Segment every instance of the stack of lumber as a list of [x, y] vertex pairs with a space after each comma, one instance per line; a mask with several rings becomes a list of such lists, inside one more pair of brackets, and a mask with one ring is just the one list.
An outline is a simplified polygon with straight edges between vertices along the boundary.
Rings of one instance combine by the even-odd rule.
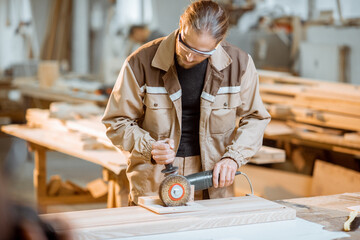
[[359, 153], [360, 147], [360, 87], [348, 84], [319, 81], [289, 76], [272, 74], [267, 72], [263, 74], [260, 70], [260, 91], [262, 99], [272, 117], [274, 124], [270, 124], [265, 134], [269, 136], [275, 136], [277, 131], [281, 134], [292, 134], [301, 139], [336, 146], [348, 148], [348, 153]]
[[59, 175], [52, 175], [47, 185], [47, 195], [50, 196], [60, 196], [83, 195], [90, 195], [95, 198], [99, 198], [104, 196], [106, 195], [108, 191], [108, 187], [106, 183], [101, 179], [99, 178], [89, 182], [85, 188], [80, 186], [77, 184], [69, 180], [63, 181]]
[[[111, 143], [107, 138], [105, 132], [105, 128], [101, 122], [98, 113], [102, 111], [96, 105], [86, 104], [77, 104], [77, 105], [65, 103], [52, 103], [50, 106], [50, 110], [38, 109], [27, 109], [26, 115], [27, 125], [31, 127], [38, 128], [47, 129], [52, 131], [66, 133], [66, 141], [68, 144], [83, 150], [88, 150], [101, 149], [114, 148]], [[86, 116], [86, 119], [82, 118]]]

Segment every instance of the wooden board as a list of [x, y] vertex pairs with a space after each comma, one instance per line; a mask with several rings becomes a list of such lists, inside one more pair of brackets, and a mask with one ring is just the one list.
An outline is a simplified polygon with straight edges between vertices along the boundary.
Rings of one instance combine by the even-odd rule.
[[261, 148], [256, 154], [250, 161], [252, 163], [259, 164], [263, 164], [276, 163], [285, 162], [286, 158], [285, 150], [281, 149], [264, 146], [261, 147]]
[[356, 171], [345, 168], [337, 165], [322, 161], [316, 160], [314, 169], [312, 191], [312, 196], [321, 195], [326, 195], [343, 193], [348, 192], [360, 192], [360, 173]]
[[289, 135], [294, 133], [294, 130], [290, 127], [284, 122], [282, 121], [272, 120], [268, 125], [265, 130], [265, 135], [270, 136]]
[[202, 205], [198, 203], [193, 201], [189, 201], [185, 206], [171, 207], [167, 207], [163, 204], [158, 196], [152, 196], [150, 197], [139, 197], [138, 202], [139, 205], [155, 213], [160, 214], [169, 214], [173, 213], [190, 212], [200, 211], [205, 209], [206, 208]]
[[295, 120], [299, 122], [307, 123], [312, 124], [329, 127], [342, 129], [356, 131], [360, 131], [359, 118], [354, 116], [345, 115], [332, 113], [309, 109], [297, 107], [293, 107], [291, 111]]
[[75, 147], [71, 144], [70, 144], [65, 140], [71, 138], [72, 134], [70, 133], [60, 133], [53, 131], [35, 128], [30, 128], [25, 125], [9, 125], [1, 127], [1, 130], [6, 133], [12, 135], [55, 151], [57, 151], [86, 160], [105, 167], [112, 171], [116, 174], [119, 174], [121, 170], [125, 169], [127, 166], [127, 156], [121, 152], [110, 150], [83, 150]]
[[63, 219], [68, 222], [68, 226], [56, 229], [65, 232], [71, 232], [74, 239], [111, 239], [125, 237], [131, 237], [173, 232], [215, 228], [259, 223], [294, 219], [297, 215], [295, 210], [273, 202], [254, 196], [248, 196], [244, 197], [217, 199], [197, 201], [200, 204], [207, 208], [204, 211], [158, 215], [141, 207], [130, 207], [61, 213], [41, 215], [41, 217], [48, 220], [56, 218]]
[[[311, 192], [311, 187], [312, 181], [311, 177], [306, 175], [268, 168], [250, 165], [244, 165], [239, 170], [247, 174], [252, 182], [254, 190], [256, 195], [263, 197], [267, 199], [275, 200], [287, 198], [310, 196]], [[246, 180], [246, 179], [238, 175], [235, 179], [234, 184], [235, 196], [241, 196], [250, 192], [249, 185]]]

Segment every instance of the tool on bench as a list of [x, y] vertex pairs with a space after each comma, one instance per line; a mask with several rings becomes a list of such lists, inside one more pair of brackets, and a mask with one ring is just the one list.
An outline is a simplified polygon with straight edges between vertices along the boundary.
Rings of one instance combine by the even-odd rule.
[[[196, 173], [186, 176], [177, 175], [177, 172], [166, 176], [167, 176], [160, 185], [159, 190], [159, 196], [165, 206], [181, 206], [185, 205], [189, 200], [191, 196], [191, 185], [194, 185], [195, 191], [208, 189], [213, 186], [213, 170]], [[235, 175], [241, 175], [245, 176], [250, 186], [251, 190], [251, 194], [253, 194], [253, 188], [250, 180], [246, 174], [242, 172], [237, 171]], [[168, 167], [165, 168], [162, 172], [166, 170]]]

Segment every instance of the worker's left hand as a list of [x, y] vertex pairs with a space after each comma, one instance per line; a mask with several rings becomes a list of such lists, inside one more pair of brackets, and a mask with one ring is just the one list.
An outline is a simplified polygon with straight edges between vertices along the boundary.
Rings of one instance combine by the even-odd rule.
[[216, 188], [221, 187], [225, 187], [229, 186], [233, 183], [235, 176], [236, 171], [238, 167], [236, 162], [233, 159], [229, 158], [224, 158], [216, 164], [214, 169], [213, 172], [213, 186]]

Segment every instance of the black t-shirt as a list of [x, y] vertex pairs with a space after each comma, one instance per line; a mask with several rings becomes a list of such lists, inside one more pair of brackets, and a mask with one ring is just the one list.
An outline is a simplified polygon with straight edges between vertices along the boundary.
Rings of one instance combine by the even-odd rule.
[[208, 59], [206, 59], [200, 63], [189, 69], [185, 69], [179, 65], [175, 56], [175, 63], [179, 81], [181, 86], [182, 92], [182, 127], [181, 138], [179, 148], [177, 152], [177, 157], [183, 157], [200, 155], [199, 134], [200, 108], [200, 99], [204, 84], [204, 82], [208, 61]]

